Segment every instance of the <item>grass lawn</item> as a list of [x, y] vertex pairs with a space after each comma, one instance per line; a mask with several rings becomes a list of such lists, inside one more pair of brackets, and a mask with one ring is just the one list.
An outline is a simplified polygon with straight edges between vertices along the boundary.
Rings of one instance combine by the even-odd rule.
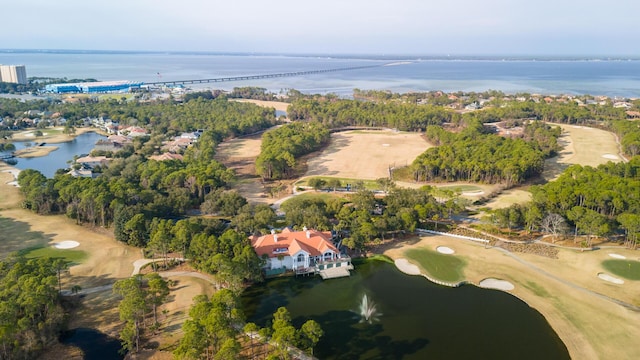
[[414, 248], [406, 251], [405, 255], [411, 260], [418, 263], [420, 267], [426, 271], [431, 276], [439, 280], [450, 282], [462, 281], [463, 277], [463, 269], [466, 265], [465, 261], [452, 255], [441, 254], [436, 251], [429, 250], [425, 248]]
[[608, 271], [615, 275], [622, 277], [629, 280], [640, 280], [640, 262], [620, 259], [610, 259], [602, 262], [602, 266]]
[[6, 257], [8, 255], [13, 252], [17, 252], [26, 248], [35, 248], [44, 246], [52, 239], [44, 233], [37, 231], [32, 231], [30, 225], [25, 222], [18, 221], [0, 216], [0, 258]]
[[81, 263], [85, 258], [86, 260], [87, 255], [84, 251], [68, 249], [59, 249], [52, 247], [39, 247], [37, 248], [33, 248], [27, 249], [20, 251], [21, 255], [25, 256], [27, 258], [38, 258], [42, 257], [61, 258], [67, 262], [73, 264], [77, 264]]
[[325, 192], [306, 192], [291, 198], [282, 203], [284, 204], [290, 201], [316, 200], [328, 201], [329, 200], [336, 197], [344, 197], [344, 194], [339, 193]]
[[357, 182], [362, 182], [367, 190], [380, 190], [381, 188], [379, 184], [374, 180], [367, 180], [361, 179], [333, 177], [317, 176], [311, 176], [303, 179], [295, 183], [295, 186], [308, 186], [308, 180], [312, 178], [319, 178], [325, 180], [326, 183], [331, 179], [338, 179], [341, 183], [341, 187], [345, 187], [347, 184], [351, 184], [352, 188]]

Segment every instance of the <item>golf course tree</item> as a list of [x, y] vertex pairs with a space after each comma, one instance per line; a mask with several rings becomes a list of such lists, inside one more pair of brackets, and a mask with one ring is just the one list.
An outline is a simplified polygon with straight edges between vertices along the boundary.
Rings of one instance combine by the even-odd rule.
[[189, 252], [191, 259], [191, 264], [197, 269], [214, 275], [222, 284], [233, 289], [240, 289], [245, 282], [262, 281], [262, 268], [263, 260], [259, 258], [253, 249], [247, 236], [232, 229], [228, 229], [219, 236], [213, 234], [201, 233], [195, 234], [190, 242]]
[[289, 311], [284, 307], [279, 307], [273, 315], [273, 319], [271, 327], [271, 340], [275, 345], [273, 355], [278, 359], [292, 359], [292, 351], [296, 348], [303, 349], [313, 355], [313, 349], [324, 333], [319, 324], [313, 320], [308, 320], [302, 325], [300, 329], [296, 329], [291, 322], [291, 317]]
[[28, 359], [33, 358], [48, 345], [56, 340], [63, 328], [64, 316], [64, 310], [60, 303], [57, 272], [58, 266], [53, 258], [45, 258], [27, 259], [20, 257], [10, 257], [0, 262], [0, 359]]
[[610, 162], [597, 167], [573, 165], [568, 168], [555, 180], [546, 184], [531, 187], [533, 205], [539, 208], [545, 216], [556, 214], [564, 218], [572, 231], [576, 240], [580, 240], [580, 235], [585, 235], [585, 245], [590, 247], [593, 236], [606, 236], [624, 229], [628, 246], [633, 247], [637, 245], [637, 229], [634, 214], [640, 213], [640, 196], [637, 191], [640, 186], [640, 156], [635, 156], [627, 162], [614, 163]]
[[153, 321], [151, 327], [153, 329], [158, 328], [157, 307], [163, 304], [169, 294], [169, 290], [168, 283], [156, 273], [152, 273], [145, 276], [137, 275], [129, 278], [116, 281], [113, 286], [113, 292], [122, 298], [118, 306], [120, 318], [124, 323], [124, 326], [120, 332], [120, 336], [123, 352], [138, 352], [144, 332], [148, 323], [147, 319], [149, 315], [153, 315]]
[[473, 123], [459, 133], [451, 133], [439, 127], [432, 126], [427, 129], [426, 135], [428, 139], [439, 146], [430, 148], [416, 158], [410, 166], [415, 181], [464, 181], [486, 183], [504, 183], [508, 187], [519, 184], [527, 179], [541, 174], [544, 166], [544, 152], [531, 143], [521, 139], [504, 138], [496, 135], [482, 133], [481, 124]]
[[182, 327], [184, 335], [173, 353], [177, 359], [238, 359], [241, 347], [238, 340], [244, 319], [240, 309], [238, 295], [229, 289], [223, 289], [214, 293], [210, 299], [205, 295], [200, 295], [194, 298], [194, 304], [189, 311], [190, 319], [186, 320]]
[[329, 141], [330, 134], [328, 128], [318, 122], [294, 122], [272, 130], [265, 132], [262, 137], [261, 151], [256, 161], [256, 172], [265, 180], [271, 180], [287, 178], [293, 175], [293, 172], [297, 164], [297, 159], [302, 156], [312, 152], [318, 150]]
[[389, 103], [326, 98], [304, 98], [293, 101], [286, 112], [291, 120], [307, 120], [318, 121], [330, 128], [335, 128], [355, 126], [364, 127], [378, 127], [395, 128], [405, 131], [423, 131], [428, 125], [440, 125], [445, 122], [451, 122], [460, 116], [453, 111], [440, 106], [417, 106], [413, 104], [402, 104], [390, 102]]

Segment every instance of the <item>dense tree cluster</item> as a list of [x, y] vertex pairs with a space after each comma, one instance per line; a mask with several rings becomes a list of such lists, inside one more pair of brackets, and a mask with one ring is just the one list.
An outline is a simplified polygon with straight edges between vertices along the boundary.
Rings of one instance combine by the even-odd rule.
[[606, 236], [624, 233], [626, 245], [634, 249], [640, 240], [640, 186], [640, 157], [636, 156], [627, 163], [608, 163], [595, 168], [588, 166], [572, 165], [557, 179], [546, 184], [531, 187], [533, 198], [531, 202], [523, 205], [516, 204], [507, 208], [495, 210], [492, 215], [493, 223], [503, 228], [525, 228], [530, 231], [539, 230], [552, 235], [564, 235], [570, 230], [577, 240], [579, 235], [586, 235], [585, 246], [591, 246], [592, 236]]
[[[138, 352], [140, 345], [140, 341], [143, 335], [143, 331], [148, 328], [155, 329], [159, 326], [157, 308], [165, 302], [170, 292], [168, 282], [161, 277], [158, 273], [150, 273], [144, 276], [139, 275], [126, 279], [118, 280], [113, 286], [113, 292], [122, 297], [118, 307], [119, 311], [120, 319], [126, 323], [120, 333], [123, 349], [129, 352], [133, 351]], [[147, 327], [147, 318], [152, 314], [152, 325]]]
[[414, 104], [382, 103], [337, 99], [324, 100], [314, 99], [302, 99], [293, 102], [288, 109], [288, 117], [293, 120], [315, 120], [331, 128], [354, 126], [381, 127], [395, 128], [408, 131], [424, 131], [428, 125], [439, 125], [445, 122], [450, 122], [459, 115], [451, 110], [434, 106], [418, 106]]
[[32, 357], [44, 348], [47, 344], [56, 339], [62, 327], [64, 318], [64, 311], [59, 300], [59, 284], [58, 273], [65, 264], [58, 260], [49, 258], [29, 259], [18, 257], [0, 261], [0, 359], [23, 359]]
[[[374, 193], [361, 187], [347, 198], [331, 198], [327, 200], [320, 198], [293, 198], [283, 204], [281, 208], [285, 213], [286, 223], [294, 227], [301, 228], [305, 226], [322, 230], [336, 230], [344, 235], [343, 244], [352, 249], [362, 250], [365, 246], [374, 245], [396, 234], [406, 232], [411, 233], [418, 227], [428, 227], [437, 228], [440, 221], [464, 209], [464, 204], [454, 193], [447, 191], [441, 192], [431, 187], [425, 187], [418, 189], [397, 188], [391, 184], [387, 195], [382, 198], [377, 198]], [[438, 194], [439, 200], [434, 196]]]
[[[244, 316], [240, 309], [239, 299], [236, 293], [227, 289], [223, 289], [213, 294], [210, 299], [204, 295], [196, 296], [194, 304], [189, 311], [190, 319], [186, 320], [183, 326], [184, 335], [173, 353], [179, 359], [210, 359], [233, 360], [245, 358], [254, 358], [254, 344], [262, 342], [270, 342], [273, 346], [269, 359], [291, 359], [295, 346], [312, 354], [315, 346], [323, 335], [323, 331], [318, 323], [313, 320], [308, 320], [298, 330], [292, 325], [290, 315], [287, 309], [281, 306], [274, 314], [272, 324], [262, 329], [252, 323], [244, 324]], [[249, 337], [251, 347], [250, 351], [251, 357], [242, 352], [242, 346], [240, 340], [245, 336]]]
[[287, 178], [292, 175], [293, 170], [297, 164], [296, 160], [301, 156], [319, 149], [329, 141], [330, 134], [328, 129], [323, 125], [317, 122], [296, 122], [265, 132], [262, 137], [261, 152], [256, 161], [256, 171], [262, 178], [267, 180]]
[[544, 153], [535, 146], [525, 140], [505, 138], [490, 134], [484, 134], [470, 127], [459, 133], [448, 132], [440, 127], [433, 126], [427, 129], [426, 135], [429, 140], [438, 146], [429, 149], [415, 159], [410, 167], [415, 181], [465, 181], [491, 183], [503, 182], [509, 185], [519, 184], [525, 180], [541, 173], [544, 166]]

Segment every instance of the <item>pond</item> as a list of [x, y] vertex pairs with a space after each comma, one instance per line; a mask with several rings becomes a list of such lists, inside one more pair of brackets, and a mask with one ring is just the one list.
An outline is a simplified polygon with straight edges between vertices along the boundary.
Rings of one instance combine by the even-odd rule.
[[120, 341], [94, 329], [86, 328], [76, 328], [64, 333], [60, 340], [64, 344], [76, 346], [83, 351], [85, 359], [100, 360], [120, 360], [124, 358], [120, 353], [121, 346]]
[[[15, 158], [17, 164], [13, 166], [21, 170], [30, 169], [38, 170], [47, 177], [52, 178], [58, 169], [70, 167], [68, 161], [73, 160], [74, 156], [78, 155], [87, 154], [94, 148], [96, 142], [101, 139], [106, 139], [106, 137], [93, 132], [89, 132], [79, 135], [69, 142], [46, 144], [46, 146], [55, 146], [59, 148], [46, 156], [31, 158]], [[46, 142], [46, 140], [40, 140], [34, 139], [34, 141], [28, 142], [13, 142], [17, 150], [25, 148], [27, 144], [33, 145], [37, 142]]]
[[[542, 315], [522, 301], [508, 293], [467, 285], [457, 288], [449, 288], [433, 284], [423, 277], [404, 275], [392, 264], [377, 259], [357, 263], [351, 277], [323, 281], [317, 277], [291, 277], [274, 279], [246, 290], [242, 299], [247, 320], [264, 327], [278, 307], [286, 306], [296, 327], [310, 319], [317, 321], [326, 333], [316, 347], [314, 355], [322, 359], [570, 359], [566, 347]], [[369, 302], [366, 313], [372, 321], [365, 321], [361, 308], [365, 293]]]

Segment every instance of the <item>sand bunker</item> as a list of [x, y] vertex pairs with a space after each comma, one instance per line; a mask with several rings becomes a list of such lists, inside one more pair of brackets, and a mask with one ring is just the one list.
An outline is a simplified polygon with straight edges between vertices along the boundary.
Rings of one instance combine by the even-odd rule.
[[601, 156], [604, 158], [614, 160], [618, 160], [620, 159], [617, 155], [611, 154], [605, 154]]
[[493, 278], [487, 278], [480, 281], [479, 286], [485, 288], [501, 290], [505, 291], [509, 291], [514, 289], [514, 285], [511, 283], [507, 281]]
[[624, 284], [624, 281], [620, 279], [604, 273], [598, 273], [598, 277], [603, 280], [616, 284]]
[[444, 246], [439, 246], [435, 249], [440, 253], [445, 254], [454, 254], [455, 252], [454, 250], [448, 247]]
[[58, 249], [69, 249], [74, 248], [80, 245], [77, 241], [66, 240], [58, 243], [53, 243], [52, 246]]
[[402, 272], [409, 275], [420, 275], [421, 273], [419, 268], [415, 265], [408, 262], [408, 260], [401, 258], [402, 259], [398, 259], [394, 262], [397, 268]]
[[620, 259], [626, 259], [626, 256], [621, 255], [613, 253], [609, 253], [609, 256], [613, 258]]
[[462, 195], [467, 196], [477, 196], [484, 195], [485, 193], [485, 192], [481, 190], [478, 190], [474, 191], [470, 191], [462, 192]]

